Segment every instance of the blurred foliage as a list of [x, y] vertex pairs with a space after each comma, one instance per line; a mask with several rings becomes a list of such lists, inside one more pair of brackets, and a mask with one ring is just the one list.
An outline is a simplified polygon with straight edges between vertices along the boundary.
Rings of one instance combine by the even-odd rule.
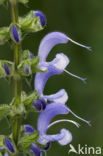
[[[102, 147], [103, 143], [103, 87], [102, 83], [103, 79], [103, 21], [103, 0], [87, 0], [85, 1], [81, 0], [75, 1], [77, 0], [30, 0], [29, 4], [25, 7], [21, 4], [19, 4], [20, 15], [26, 14], [30, 9], [35, 10], [40, 10], [44, 12], [47, 18], [47, 27], [43, 31], [28, 35], [23, 42], [23, 49], [29, 49], [36, 55], [37, 55], [39, 43], [43, 36], [49, 32], [54, 31], [59, 31], [64, 32], [70, 36], [73, 39], [83, 44], [88, 45], [92, 47], [92, 52], [88, 52], [88, 51], [69, 42], [67, 45], [59, 45], [54, 48], [49, 55], [48, 60], [52, 60], [56, 53], [60, 52], [64, 52], [70, 59], [70, 64], [66, 69], [70, 71], [83, 77], [87, 76], [87, 83], [86, 85], [79, 81], [75, 79], [64, 73], [60, 76], [54, 76], [50, 78], [46, 86], [45, 90], [46, 94], [55, 93], [58, 89], [62, 88], [66, 89], [69, 95], [69, 100], [67, 104], [72, 110], [81, 116], [91, 121], [93, 127], [89, 127], [80, 121], [82, 126], [78, 129], [70, 124], [64, 123], [53, 126], [49, 132], [52, 133], [57, 133], [63, 127], [68, 128], [72, 132], [73, 136], [73, 141], [72, 143], [76, 149], [78, 144], [84, 145], [86, 144], [93, 147], [100, 146]], [[13, 94], [13, 84], [11, 80], [9, 83], [4, 79], [0, 79], [0, 104], [7, 103], [7, 104], [11, 101]], [[62, 147], [56, 143], [52, 143], [51, 150], [47, 151], [49, 156], [68, 156], [69, 145]], [[5, 8], [7, 7], [0, 6], [0, 26], [6, 26], [10, 24], [10, 9]], [[5, 45], [0, 47], [0, 59], [4, 59], [13, 60], [13, 52], [10, 48], [8, 43]], [[0, 133], [8, 134], [9, 128], [7, 120], [0, 120]], [[36, 128], [36, 122], [35, 122], [37, 115], [35, 114], [28, 114], [27, 118], [24, 122], [32, 125]], [[23, 81], [23, 87], [25, 91], [30, 92], [34, 88], [33, 79], [31, 79], [31, 86], [27, 85], [26, 81]], [[61, 117], [77, 120], [70, 114], [66, 116], [55, 117], [57, 118], [63, 118]], [[70, 155], [75, 156], [75, 153]]]

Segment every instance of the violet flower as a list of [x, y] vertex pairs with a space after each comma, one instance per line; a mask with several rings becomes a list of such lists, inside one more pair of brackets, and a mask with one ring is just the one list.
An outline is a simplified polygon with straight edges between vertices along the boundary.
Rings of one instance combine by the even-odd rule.
[[[79, 127], [79, 124], [71, 120], [65, 120], [67, 119], [59, 120], [58, 120], [50, 124], [51, 120], [57, 115], [63, 114], [67, 114], [69, 113], [69, 109], [64, 105], [60, 103], [53, 103], [49, 105], [47, 105], [46, 109], [42, 112], [40, 114], [38, 118], [37, 127], [37, 128], [39, 132], [39, 137], [38, 142], [41, 144], [47, 146], [45, 147], [49, 147], [51, 141], [52, 142], [56, 141], [61, 145], [65, 145], [69, 144], [72, 140], [72, 136], [71, 132], [68, 131], [70, 130], [64, 129], [64, 128], [60, 130], [60, 133], [51, 135], [46, 134], [46, 133], [49, 128], [57, 123], [62, 122], [70, 122], [74, 124], [78, 127]], [[43, 150], [47, 150], [49, 148], [39, 149], [36, 144], [33, 143], [31, 146], [31, 150], [36, 156], [40, 156], [42, 155], [41, 151]], [[31, 128], [31, 125], [29, 130], [28, 126], [30, 125], [25, 125], [26, 134], [27, 133], [29, 133]]]
[[43, 73], [40, 73], [38, 72], [35, 77], [35, 88], [41, 96], [42, 94], [43, 96], [43, 91], [46, 83], [49, 77], [54, 75], [57, 74], [62, 74], [60, 73], [65, 72], [83, 81], [84, 83], [85, 81], [85, 79], [75, 75], [71, 73], [65, 69], [69, 63], [70, 61], [68, 57], [62, 53], [56, 55], [55, 59], [53, 61], [49, 62], [46, 61], [46, 59], [49, 53], [54, 46], [58, 44], [65, 44], [69, 42], [69, 41], [74, 43], [75, 44], [76, 44], [89, 50], [90, 50], [90, 47], [85, 46], [74, 41], [64, 34], [59, 32], [54, 32], [50, 33], [43, 38], [40, 44], [38, 53], [39, 59], [39, 68], [47, 72]]

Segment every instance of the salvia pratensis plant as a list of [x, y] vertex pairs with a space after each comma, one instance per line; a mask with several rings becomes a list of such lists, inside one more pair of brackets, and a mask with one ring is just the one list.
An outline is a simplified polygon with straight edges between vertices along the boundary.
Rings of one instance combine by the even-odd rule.
[[[67, 128], [62, 128], [59, 133], [55, 134], [47, 134], [47, 130], [49, 129], [57, 123], [66, 122], [74, 124], [78, 129], [80, 125], [76, 122], [72, 120], [67, 119], [63, 119], [57, 120], [51, 123], [51, 120], [57, 115], [65, 114], [66, 116], [70, 113], [77, 118], [81, 120], [90, 125], [90, 122], [80, 117], [74, 113], [71, 109], [66, 106], [66, 102], [68, 101], [68, 95], [65, 89], [62, 89], [57, 92], [50, 95], [44, 95], [44, 88], [49, 77], [55, 75], [59, 75], [65, 72], [71, 76], [79, 79], [85, 83], [86, 79], [76, 75], [70, 72], [66, 69], [70, 62], [69, 58], [64, 53], [60, 53], [56, 54], [55, 58], [49, 62], [47, 61], [47, 57], [50, 52], [55, 45], [60, 44], [67, 44], [71, 42], [88, 50], [90, 50], [90, 48], [74, 41], [65, 34], [60, 32], [52, 32], [46, 35], [42, 40], [39, 47], [38, 52], [38, 56], [33, 55], [28, 49], [24, 50], [22, 48], [22, 41], [27, 34], [37, 32], [44, 29], [46, 24], [46, 17], [42, 12], [37, 10], [35, 11], [32, 10], [23, 17], [19, 17], [18, 13], [18, 9], [17, 5], [19, 2], [25, 4], [30, 0], [0, 0], [0, 4], [4, 4], [10, 3], [11, 7], [12, 23], [7, 27], [0, 28], [0, 46], [8, 42], [13, 45], [14, 53], [14, 60], [13, 62], [6, 60], [0, 60], [0, 78], [4, 78], [8, 79], [13, 78], [14, 82], [14, 96], [10, 104], [0, 105], [0, 119], [7, 117], [10, 122], [11, 134], [7, 135], [0, 135], [0, 152], [1, 156], [19, 156], [20, 151], [23, 155], [32, 156], [32, 155], [39, 156], [45, 155], [48, 153], [45, 151], [50, 150], [51, 142], [57, 141], [62, 146], [69, 144], [72, 140], [72, 133]], [[22, 88], [22, 79], [32, 76], [35, 72], [34, 85], [34, 90], [28, 95]], [[22, 117], [27, 115], [28, 112], [38, 113], [37, 128], [32, 127], [31, 125], [25, 124], [21, 121]]]

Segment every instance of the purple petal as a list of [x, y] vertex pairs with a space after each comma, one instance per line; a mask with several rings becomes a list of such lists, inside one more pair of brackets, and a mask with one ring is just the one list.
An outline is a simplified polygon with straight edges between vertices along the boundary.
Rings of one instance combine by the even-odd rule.
[[49, 149], [51, 144], [50, 143], [49, 141], [46, 145], [47, 146], [42, 149], [47, 150]]
[[43, 97], [50, 101], [55, 102], [59, 102], [65, 104], [68, 99], [68, 95], [66, 91], [64, 90], [66, 89], [62, 89], [55, 94], [50, 95], [46, 95]]
[[42, 28], [43, 27], [46, 25], [46, 18], [44, 14], [40, 11], [34, 11], [34, 17], [39, 17]]
[[13, 25], [12, 28], [12, 34], [14, 39], [18, 44], [20, 42], [18, 30], [17, 30], [16, 26]]
[[46, 109], [42, 112], [40, 114], [38, 118], [38, 128], [40, 135], [42, 134], [46, 134], [45, 133], [48, 127], [48, 125], [54, 116], [55, 118], [56, 115], [63, 114], [68, 114], [69, 113], [69, 109], [64, 105], [60, 103], [54, 103], [47, 105]]
[[42, 156], [42, 154], [40, 150], [37, 145], [33, 143], [31, 146], [31, 151], [34, 155], [35, 153], [35, 156]]
[[8, 66], [6, 65], [8, 64], [4, 64], [4, 69], [6, 74], [9, 75], [10, 75], [10, 71]]
[[39, 111], [43, 110], [42, 109], [42, 104], [40, 100], [34, 100], [33, 107], [34, 107]]
[[47, 104], [43, 97], [42, 97], [38, 100], [34, 100], [33, 107], [34, 107], [38, 110], [40, 111], [45, 109]]
[[42, 104], [42, 109], [44, 110], [45, 109], [47, 104], [44, 98], [42, 97], [41, 96], [40, 100]]
[[35, 132], [34, 128], [32, 126], [28, 125], [24, 125], [24, 126], [26, 133], [26, 134], [30, 134]]
[[60, 133], [59, 134], [51, 135], [42, 135], [40, 136], [38, 141], [40, 142], [38, 143], [45, 144], [49, 141], [49, 142], [58, 141], [61, 145], [65, 145], [69, 144], [72, 140], [72, 135], [69, 131], [65, 129], [61, 129]]
[[7, 138], [5, 138], [5, 143], [10, 152], [14, 153], [15, 151], [13, 146]]
[[40, 62], [44, 62], [46, 59], [49, 53], [54, 46], [58, 44], [64, 44], [68, 42], [69, 41], [68, 37], [64, 34], [60, 32], [53, 32], [48, 34], [42, 39], [42, 40], [40, 44], [39, 49], [38, 55], [39, 55]]
[[46, 67], [47, 71], [48, 72], [42, 73], [36, 73], [35, 80], [35, 89], [39, 92], [37, 93], [42, 94], [46, 83], [49, 77], [50, 77], [56, 74], [59, 75], [57, 74], [61, 74], [69, 63], [69, 60], [67, 56], [61, 53], [62, 54], [57, 54], [55, 59], [51, 62], [41, 64], [40, 66], [43, 67], [43, 64], [45, 69]]

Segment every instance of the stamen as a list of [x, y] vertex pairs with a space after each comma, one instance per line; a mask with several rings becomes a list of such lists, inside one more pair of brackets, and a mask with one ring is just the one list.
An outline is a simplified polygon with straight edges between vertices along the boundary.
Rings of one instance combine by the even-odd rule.
[[49, 124], [48, 127], [49, 128], [54, 125], [61, 122], [67, 122], [72, 123], [78, 127], [79, 129], [80, 126], [81, 125], [76, 122], [72, 120], [62, 119], [63, 120], [59, 120], [52, 122], [54, 123]]
[[87, 49], [90, 51], [91, 51], [91, 47], [87, 46], [86, 46], [75, 41], [68, 37], [68, 40], [77, 45]]
[[86, 84], [86, 82], [87, 78], [83, 78], [78, 76], [74, 74], [73, 74], [65, 69], [64, 70], [65, 72], [71, 76], [76, 78], [80, 80], [84, 83]]
[[71, 113], [72, 114], [77, 118], [82, 121], [86, 123], [90, 126], [91, 126], [91, 125], [90, 121], [88, 121], [78, 116], [73, 112], [72, 112], [70, 108], [69, 109], [69, 110]]

